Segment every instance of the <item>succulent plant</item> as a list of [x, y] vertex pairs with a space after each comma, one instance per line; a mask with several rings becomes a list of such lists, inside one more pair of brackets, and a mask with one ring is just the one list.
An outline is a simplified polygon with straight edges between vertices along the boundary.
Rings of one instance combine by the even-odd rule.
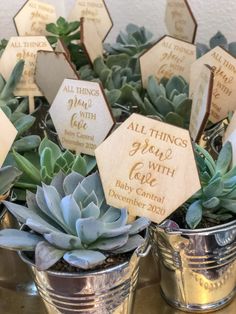
[[197, 56], [198, 58], [202, 56], [208, 52], [212, 49], [213, 49], [217, 46], [220, 46], [225, 49], [232, 55], [235, 57], [236, 57], [236, 42], [234, 42], [228, 43], [228, 41], [226, 37], [219, 31], [210, 39], [208, 47], [206, 44], [197, 43]]
[[62, 17], [59, 17], [56, 23], [51, 23], [46, 26], [46, 30], [53, 35], [46, 36], [51, 45], [55, 46], [57, 42], [59, 39], [65, 44], [69, 51], [72, 62], [76, 65], [77, 69], [89, 63], [87, 55], [86, 55], [82, 46], [80, 43], [80, 21], [68, 22]]
[[193, 229], [197, 227], [201, 223], [203, 219], [210, 222], [214, 225], [216, 225], [226, 221], [229, 221], [236, 218], [236, 165], [231, 169], [232, 157], [232, 146], [230, 142], [227, 142], [223, 147], [216, 162], [215, 162], [208, 152], [200, 146], [196, 145], [196, 158], [200, 176], [200, 180], [202, 187], [200, 191], [196, 193], [186, 205], [187, 210], [186, 221], [189, 227]]
[[27, 251], [35, 251], [35, 261], [36, 267], [40, 270], [47, 270], [63, 258], [69, 264], [75, 267], [87, 270], [102, 264], [108, 256], [116, 254], [126, 253], [134, 250], [144, 242], [143, 238], [139, 233], [149, 225], [149, 221], [143, 217], [128, 225], [128, 214], [126, 209], [119, 209], [110, 207], [106, 204], [101, 182], [98, 173], [94, 173], [86, 178], [77, 173], [73, 172], [67, 176], [60, 172], [53, 180], [51, 185], [45, 185], [38, 187], [36, 194], [28, 193], [27, 198], [27, 207], [8, 202], [3, 202], [9, 211], [22, 223], [29, 227], [31, 231], [22, 231], [11, 229], [2, 230], [0, 233], [0, 246], [4, 248]]
[[18, 180], [22, 173], [16, 168], [14, 167], [8, 166], [0, 169], [0, 202], [4, 199], [6, 195], [10, 190], [13, 186], [17, 180]]
[[116, 43], [112, 44], [105, 44], [104, 48], [108, 53], [109, 54], [115, 55], [119, 54], [124, 53], [132, 57], [136, 57], [137, 58], [142, 52], [146, 50], [152, 46], [153, 42], [152, 43], [153, 34], [144, 27], [140, 27], [134, 24], [128, 24], [126, 28], [126, 33], [125, 33], [121, 31], [116, 40]]
[[22, 155], [14, 151], [11, 157], [14, 157], [14, 161], [11, 162], [18, 167], [18, 169], [22, 171], [23, 175], [20, 180], [16, 183], [15, 187], [25, 190], [28, 189], [32, 191], [36, 191], [37, 185], [41, 185], [41, 182], [48, 184], [50, 184], [53, 179], [57, 173], [62, 172], [65, 174], [69, 174], [73, 171], [85, 176], [89, 174], [93, 170], [96, 165], [95, 157], [76, 155], [67, 150], [63, 152], [59, 147], [59, 146], [46, 138], [44, 138], [40, 144], [39, 148], [37, 153], [34, 153]]
[[113, 111], [114, 116], [118, 119], [124, 113], [128, 115], [135, 111], [137, 107], [133, 101], [132, 92], [136, 91], [140, 92], [142, 88], [141, 85], [141, 75], [139, 69], [137, 70], [130, 67], [130, 57], [124, 53], [119, 55], [109, 56], [105, 58], [99, 57], [94, 62], [93, 69], [88, 65], [81, 68], [79, 72], [80, 78], [85, 80], [100, 81], [105, 89], [107, 96], [109, 102]]
[[145, 115], [155, 116], [161, 118], [159, 119], [170, 124], [188, 129], [190, 120], [191, 110], [192, 101], [188, 97], [188, 85], [184, 79], [180, 76], [174, 76], [169, 79], [162, 79], [159, 84], [156, 77], [150, 76], [148, 82], [146, 93], [143, 97], [136, 92], [133, 92], [133, 97], [135, 102], [138, 106], [141, 113]]
[[6, 115], [15, 127], [18, 132], [16, 139], [12, 147], [17, 151], [21, 152], [29, 151], [35, 149], [39, 146], [41, 140], [39, 136], [35, 135], [30, 135], [26, 136], [27, 133], [33, 125], [35, 121], [34, 117], [28, 113], [29, 106], [27, 98], [19, 98], [15, 97], [13, 93], [22, 76], [25, 61], [23, 60], [18, 61], [11, 74], [7, 82], [6, 82], [0, 73], [0, 108]]

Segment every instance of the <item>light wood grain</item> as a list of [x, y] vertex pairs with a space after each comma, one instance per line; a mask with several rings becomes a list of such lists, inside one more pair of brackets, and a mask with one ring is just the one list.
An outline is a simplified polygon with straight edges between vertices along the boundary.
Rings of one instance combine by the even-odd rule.
[[89, 59], [92, 66], [96, 58], [104, 56], [103, 55], [103, 44], [101, 38], [98, 33], [97, 26], [97, 24], [92, 20], [87, 19], [82, 17], [81, 22], [81, 42]]
[[110, 131], [114, 124], [113, 118], [102, 89], [99, 83], [79, 80], [69, 80], [65, 79], [51, 107], [50, 112], [53, 121], [63, 147], [77, 152], [77, 154], [82, 153], [90, 155], [94, 155], [94, 152], [97, 146], [102, 143]]
[[10, 150], [15, 138], [17, 134], [18, 133], [16, 129], [4, 113], [0, 108], [0, 168], [4, 162], [7, 155]]
[[37, 51], [41, 50], [50, 51], [54, 51], [45, 37], [43, 36], [29, 36], [27, 37], [11, 37], [4, 51], [0, 60], [0, 65], [1, 73], [6, 80], [8, 80], [14, 67], [19, 60], [25, 60], [25, 64], [23, 74], [21, 79], [14, 92], [15, 96], [28, 96], [30, 99], [30, 111], [32, 112], [34, 109], [34, 101], [33, 97], [38, 96], [43, 96], [35, 82], [34, 77], [36, 61]]
[[39, 51], [37, 54], [35, 78], [36, 83], [43, 94], [51, 105], [56, 96], [65, 78], [66, 79], [79, 79], [79, 76], [75, 69], [74, 65], [70, 61], [65, 53], [59, 53], [43, 51]]
[[103, 41], [107, 36], [111, 29], [113, 25], [113, 23], [107, 7], [104, 1], [105, 0], [76, 0], [75, 4], [70, 13], [68, 18], [70, 21], [74, 21], [79, 20], [83, 17], [87, 19], [92, 20], [96, 23], [99, 36], [100, 36]]
[[112, 206], [120, 208], [127, 208], [132, 216], [143, 216], [148, 218], [157, 223], [161, 222], [173, 212], [196, 192], [200, 189], [200, 184], [189, 132], [183, 129], [139, 115], [134, 114], [128, 119], [97, 148], [95, 153], [107, 203]]
[[211, 106], [211, 111], [209, 119], [212, 123], [216, 123], [226, 118], [229, 111], [234, 111], [236, 108], [236, 59], [225, 50], [218, 46], [200, 58], [192, 65], [191, 70], [191, 78], [192, 82], [190, 92], [192, 95], [192, 91], [197, 87], [199, 76], [203, 65], [207, 64], [215, 69], [215, 73], [213, 93], [212, 101]]
[[140, 57], [140, 61], [142, 78], [143, 86], [146, 88], [149, 76], [153, 75], [159, 80], [164, 77], [169, 78], [174, 75], [181, 75], [188, 83], [190, 79], [190, 68], [192, 64], [196, 59], [196, 46], [177, 39], [173, 38], [169, 36], [165, 36], [146, 52]]
[[165, 23], [170, 36], [192, 43], [194, 43], [196, 33], [197, 29], [197, 23], [187, 0], [167, 0], [166, 5]]
[[[199, 141], [203, 133], [208, 120], [210, 114], [212, 94], [213, 92], [213, 81], [214, 77], [212, 69], [204, 65], [198, 79], [198, 84], [195, 89], [191, 89], [193, 93], [189, 96], [192, 100], [192, 109], [191, 113], [189, 130], [192, 138], [195, 142]], [[192, 83], [190, 80], [190, 87]]]
[[52, 5], [36, 0], [28, 0], [24, 5], [19, 11], [14, 18], [15, 25], [19, 36], [44, 36], [50, 34], [46, 30], [46, 25], [50, 23], [55, 23], [57, 19], [56, 8]]

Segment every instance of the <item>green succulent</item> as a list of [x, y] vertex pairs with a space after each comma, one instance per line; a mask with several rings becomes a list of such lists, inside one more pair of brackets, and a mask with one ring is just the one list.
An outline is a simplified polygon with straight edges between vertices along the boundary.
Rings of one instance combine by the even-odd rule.
[[33, 150], [39, 146], [41, 140], [39, 136], [35, 135], [27, 135], [27, 134], [35, 122], [35, 117], [29, 114], [28, 113], [29, 106], [27, 98], [18, 98], [14, 96], [14, 91], [22, 76], [23, 71], [25, 62], [23, 60], [19, 60], [15, 66], [7, 82], [6, 82], [0, 73], [0, 108], [5, 114], [16, 128], [18, 132], [16, 139], [12, 147], [17, 151], [22, 152]]
[[190, 120], [191, 113], [192, 101], [188, 97], [188, 85], [184, 79], [180, 76], [174, 76], [169, 79], [162, 79], [159, 84], [155, 77], [151, 76], [149, 78], [146, 92], [143, 97], [138, 92], [133, 92], [133, 97], [135, 101], [139, 108], [140, 113], [144, 115], [156, 116], [161, 120], [167, 123], [184, 128], [188, 129]]
[[4, 197], [10, 190], [17, 181], [21, 175], [22, 174], [17, 168], [9, 166], [8, 166], [0, 169], [0, 202], [2, 197], [2, 200]]
[[98, 173], [94, 173], [86, 178], [77, 173], [73, 172], [67, 176], [60, 172], [53, 180], [51, 185], [45, 185], [38, 187], [36, 194], [30, 193], [27, 194], [27, 207], [8, 202], [3, 202], [8, 210], [22, 223], [29, 227], [30, 231], [21, 231], [13, 229], [8, 229], [0, 231], [0, 246], [8, 249], [28, 251], [35, 251], [35, 261], [36, 267], [40, 270], [47, 270], [63, 258], [70, 265], [84, 270], [91, 269], [99, 265], [102, 265], [107, 258], [112, 255], [131, 252], [144, 243], [144, 239], [139, 233], [149, 226], [149, 221], [143, 217], [128, 225], [128, 213], [126, 209], [119, 209], [110, 207], [106, 204], [102, 186]]
[[14, 150], [12, 156], [15, 160], [11, 160], [12, 164], [16, 165], [23, 174], [21, 178], [15, 185], [16, 188], [19, 188], [24, 190], [28, 189], [32, 191], [36, 191], [37, 185], [41, 185], [41, 182], [48, 184], [50, 184], [55, 176], [55, 175], [62, 171], [64, 174], [68, 174], [74, 171], [86, 176], [93, 170], [96, 165], [96, 161], [94, 157], [86, 156], [76, 155], [67, 150], [66, 151], [62, 151], [59, 146], [48, 139], [49, 138], [44, 138], [40, 144], [38, 151], [34, 153], [21, 155]]
[[130, 57], [124, 53], [119, 55], [109, 56], [105, 58], [99, 57], [94, 62], [93, 69], [89, 66], [82, 67], [79, 72], [80, 78], [84, 80], [97, 81], [101, 82], [106, 92], [107, 97], [113, 111], [114, 116], [118, 119], [123, 113], [129, 115], [135, 111], [136, 111], [137, 106], [134, 104], [132, 94], [135, 91], [139, 92], [142, 90], [141, 81], [141, 75], [139, 70], [132, 69], [130, 66]]
[[132, 57], [138, 58], [140, 54], [152, 46], [153, 42], [152, 40], [153, 36], [153, 34], [144, 27], [140, 27], [134, 24], [128, 24], [126, 28], [126, 32], [121, 31], [116, 40], [116, 43], [112, 44], [105, 44], [104, 47], [107, 52], [112, 55], [117, 55], [123, 53], [124, 53]]
[[189, 227], [193, 229], [197, 227], [203, 220], [208, 221], [215, 225], [235, 219], [236, 215], [236, 166], [231, 169], [232, 157], [232, 146], [230, 142], [227, 142], [223, 147], [216, 162], [215, 162], [208, 152], [200, 146], [196, 145], [196, 159], [199, 172], [201, 185], [202, 187], [200, 191], [196, 193], [186, 205], [187, 208], [186, 221]]
[[59, 17], [56, 23], [51, 23], [46, 26], [46, 30], [53, 35], [46, 36], [51, 45], [55, 46], [59, 39], [65, 44], [69, 51], [72, 62], [76, 65], [77, 69], [89, 63], [88, 57], [85, 53], [83, 48], [79, 41], [80, 41], [80, 21], [67, 22], [63, 17]]
[[226, 37], [219, 31], [210, 39], [209, 44], [209, 46], [205, 44], [197, 43], [197, 57], [199, 58], [211, 50], [218, 46], [220, 46], [225, 49], [232, 55], [235, 57], [236, 57], [236, 42], [235, 42], [228, 43], [228, 41]]

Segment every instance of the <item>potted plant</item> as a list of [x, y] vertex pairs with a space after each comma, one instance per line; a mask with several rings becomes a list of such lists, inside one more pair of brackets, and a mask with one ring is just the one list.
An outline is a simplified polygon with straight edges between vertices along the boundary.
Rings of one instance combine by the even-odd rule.
[[154, 256], [160, 258], [161, 281], [161, 291], [168, 303], [183, 310], [200, 312], [219, 309], [229, 302], [234, 296], [236, 291], [235, 286], [236, 279], [235, 275], [236, 253], [236, 167], [231, 169], [232, 155], [232, 145], [228, 142], [223, 146], [216, 163], [206, 150], [196, 144], [196, 157], [202, 188], [167, 220], [160, 225], [151, 225], [151, 234]]
[[27, 207], [8, 202], [3, 202], [9, 211], [25, 226], [21, 230], [7, 229], [0, 231], [0, 247], [16, 250], [21, 250], [20, 256], [31, 267], [37, 287], [49, 311], [60, 313], [80, 312], [87, 313], [111, 313], [116, 311], [120, 313], [129, 313], [132, 303], [133, 293], [138, 279], [139, 261], [139, 254], [143, 253], [147, 244], [147, 240], [145, 231], [149, 224], [148, 219], [140, 218], [129, 225], [127, 210], [109, 207], [106, 203], [99, 175], [95, 173], [87, 177], [74, 172], [66, 175], [61, 172], [53, 178], [51, 185], [43, 185], [37, 188], [37, 194], [27, 192]]

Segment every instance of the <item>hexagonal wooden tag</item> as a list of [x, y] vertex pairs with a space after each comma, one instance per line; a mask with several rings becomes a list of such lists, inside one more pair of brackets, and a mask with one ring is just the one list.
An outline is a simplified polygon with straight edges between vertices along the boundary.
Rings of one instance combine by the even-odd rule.
[[68, 19], [71, 21], [79, 20], [83, 17], [94, 21], [95, 22], [97, 27], [98, 33], [103, 41], [104, 41], [111, 29], [113, 25], [113, 21], [112, 20], [109, 12], [104, 0], [76, 0], [75, 4], [70, 13]]
[[0, 110], [0, 167], [2, 166], [8, 153], [9, 152], [17, 134], [18, 133], [16, 129], [1, 109]]
[[114, 120], [112, 115], [103, 90], [99, 83], [79, 80], [71, 80], [65, 79], [50, 109], [50, 114], [63, 147], [77, 152], [77, 154], [82, 153], [94, 156], [93, 155], [97, 146], [102, 143], [114, 125]]
[[35, 78], [36, 83], [51, 105], [56, 96], [65, 78], [66, 79], [79, 79], [79, 76], [75, 69], [74, 65], [70, 62], [66, 54], [62, 53], [51, 52], [43, 51], [39, 51], [37, 54]]
[[143, 54], [140, 58], [140, 62], [142, 78], [143, 86], [146, 88], [149, 76], [153, 75], [159, 80], [164, 77], [169, 78], [174, 75], [181, 75], [188, 83], [190, 78], [190, 68], [192, 64], [196, 59], [196, 46], [186, 42], [173, 38], [169, 36], [165, 36], [156, 43], [156, 44]]
[[166, 8], [165, 21], [166, 26], [170, 36], [192, 43], [194, 43], [196, 35], [197, 27], [197, 23], [195, 18], [189, 5], [187, 0], [167, 0]]
[[236, 59], [231, 55], [227, 51], [220, 47], [216, 47], [193, 63], [191, 69], [191, 78], [190, 95], [195, 89], [198, 83], [199, 76], [202, 68], [204, 64], [207, 64], [215, 69], [214, 74], [215, 75], [213, 93], [211, 107], [211, 111], [209, 119], [212, 123], [216, 123], [226, 118], [228, 114], [228, 112], [236, 110]]
[[65, 53], [67, 57], [70, 61], [71, 57], [70, 59], [70, 52], [69, 50], [62, 39], [58, 39], [56, 46], [54, 51], [56, 52], [60, 52], [61, 54], [61, 52]]
[[50, 23], [55, 23], [57, 19], [56, 8], [52, 5], [36, 0], [28, 0], [15, 16], [14, 19], [16, 29], [19, 36], [44, 36], [48, 34], [46, 30], [46, 25]]
[[[189, 128], [192, 139], [196, 142], [200, 142], [199, 141], [206, 126], [210, 114], [212, 94], [213, 92], [213, 83], [214, 77], [213, 70], [208, 66], [204, 65], [200, 74], [198, 78], [198, 83], [196, 87], [192, 92], [192, 95], [189, 97], [192, 98], [192, 108]], [[191, 86], [191, 81], [190, 84]]]
[[81, 36], [81, 42], [86, 53], [89, 59], [92, 66], [95, 60], [95, 59], [101, 56], [103, 56], [103, 44], [101, 38], [98, 33], [96, 23], [92, 20], [87, 19], [82, 17], [81, 22], [81, 30], [80, 28]]
[[189, 132], [183, 129], [136, 114], [133, 114], [113, 133], [96, 149], [95, 153], [107, 203], [112, 206], [120, 208], [124, 207], [128, 209], [131, 215], [136, 216], [144, 216], [152, 220], [153, 222], [160, 223], [186, 201], [196, 192], [201, 188], [200, 184]]
[[[25, 65], [23, 73], [21, 80], [17, 86], [14, 94], [17, 96], [29, 96], [30, 106], [31, 113], [34, 109], [34, 96], [42, 96], [42, 94], [38, 88], [34, 80], [34, 76], [36, 61], [37, 51], [41, 50], [54, 51], [45, 37], [43, 36], [38, 36], [32, 37], [28, 37], [14, 37], [10, 38], [6, 48], [3, 53], [0, 60], [0, 65], [1, 73], [6, 80], [8, 79], [16, 63], [21, 59], [25, 60]], [[47, 73], [45, 71], [45, 76]]]

